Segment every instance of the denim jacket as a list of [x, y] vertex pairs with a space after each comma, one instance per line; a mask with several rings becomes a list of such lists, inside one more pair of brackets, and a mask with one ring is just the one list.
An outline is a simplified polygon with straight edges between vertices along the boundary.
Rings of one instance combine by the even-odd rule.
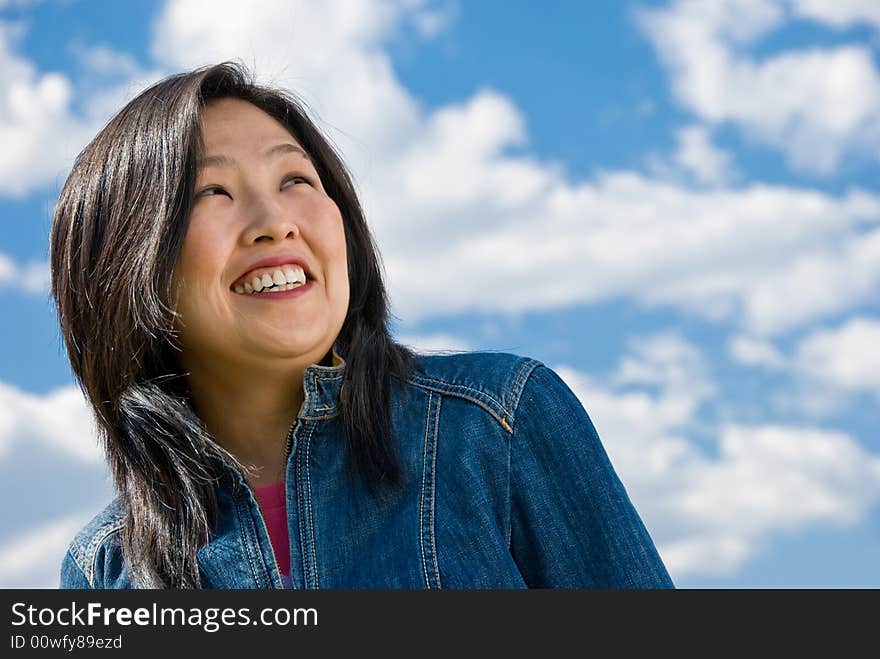
[[[392, 388], [392, 417], [406, 485], [385, 501], [374, 500], [359, 481], [346, 478], [344, 437], [337, 406], [346, 362], [332, 366], [310, 365], [304, 372], [304, 400], [292, 432], [292, 445], [286, 468], [286, 493], [292, 586], [311, 589], [356, 588], [673, 588], [673, 583], [647, 531], [614, 470], [586, 411], [560, 376], [537, 360], [507, 353], [473, 352], [460, 354], [420, 356], [418, 371], [399, 389]], [[218, 487], [220, 516], [208, 542], [196, 553], [204, 588], [283, 588], [269, 535], [253, 491], [236, 471], [232, 484]], [[122, 559], [120, 537], [123, 515], [118, 497], [75, 536], [61, 565], [60, 588], [135, 588]]]

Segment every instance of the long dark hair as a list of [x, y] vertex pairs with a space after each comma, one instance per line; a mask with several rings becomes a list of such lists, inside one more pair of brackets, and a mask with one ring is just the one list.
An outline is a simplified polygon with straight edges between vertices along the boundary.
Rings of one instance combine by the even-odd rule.
[[389, 401], [394, 378], [404, 382], [415, 365], [417, 355], [391, 338], [388, 327], [389, 310], [380, 257], [344, 163], [307, 115], [301, 103], [287, 92], [255, 84], [252, 74], [240, 64], [227, 62], [167, 77], [142, 92], [113, 117], [77, 158], [59, 196], [50, 233], [51, 286], [72, 370], [94, 410], [106, 455], [125, 513], [121, 547], [129, 570], [138, 586], [152, 588], [200, 588], [196, 551], [207, 539], [218, 509], [214, 486], [231, 468], [243, 471], [243, 465], [208, 434], [192, 406], [178, 361], [171, 280], [185, 235], [196, 178], [196, 163], [203, 154], [199, 112], [212, 100], [229, 97], [248, 101], [282, 123], [309, 153], [325, 189], [341, 211], [347, 247], [350, 300], [346, 318], [334, 347], [347, 362], [340, 398], [340, 415], [347, 434], [349, 473], [358, 472], [374, 496], [401, 483], [401, 467], [394, 447]]

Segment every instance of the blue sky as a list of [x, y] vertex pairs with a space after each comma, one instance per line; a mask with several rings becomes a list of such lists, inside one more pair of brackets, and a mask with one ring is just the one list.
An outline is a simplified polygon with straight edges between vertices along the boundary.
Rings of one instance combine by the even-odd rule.
[[874, 0], [719, 0], [715, 2], [334, 2], [254, 2], [244, 10], [229, 2], [0, 1], [0, 303], [4, 309], [0, 355], [0, 586], [52, 586], [69, 536], [112, 495], [78, 390], [73, 383], [48, 299], [46, 239], [54, 201], [74, 156], [117, 109], [146, 84], [175, 71], [230, 58], [252, 64], [261, 78], [301, 94], [351, 167], [385, 260], [398, 337], [416, 347], [504, 350], [537, 357], [559, 372], [580, 397], [679, 587], [880, 587], [880, 348], [880, 191], [877, 180], [880, 145], [880, 13]]

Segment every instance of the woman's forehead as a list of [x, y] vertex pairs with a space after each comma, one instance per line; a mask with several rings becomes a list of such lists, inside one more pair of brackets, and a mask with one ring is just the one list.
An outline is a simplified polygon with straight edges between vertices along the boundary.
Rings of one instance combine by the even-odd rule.
[[258, 151], [280, 142], [289, 142], [305, 154], [305, 150], [295, 136], [279, 121], [258, 107], [244, 100], [232, 98], [224, 98], [212, 102], [203, 107], [200, 118], [202, 137], [208, 156], [212, 155], [212, 147], [227, 147], [245, 150]]

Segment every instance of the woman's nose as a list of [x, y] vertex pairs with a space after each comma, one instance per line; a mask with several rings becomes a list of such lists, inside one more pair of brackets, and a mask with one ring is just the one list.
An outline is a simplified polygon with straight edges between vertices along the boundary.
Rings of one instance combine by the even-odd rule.
[[287, 238], [296, 238], [300, 234], [298, 223], [291, 213], [290, 209], [285, 209], [275, 200], [263, 197], [253, 200], [250, 210], [251, 218], [244, 236], [245, 241], [249, 244], [261, 240], [281, 241]]

